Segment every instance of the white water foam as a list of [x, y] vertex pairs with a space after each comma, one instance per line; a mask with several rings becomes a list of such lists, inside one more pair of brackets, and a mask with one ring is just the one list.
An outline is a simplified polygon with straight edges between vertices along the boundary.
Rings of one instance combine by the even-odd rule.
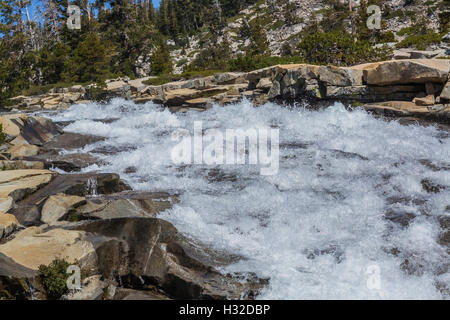
[[[106, 105], [89, 104], [72, 106], [69, 110], [52, 116], [56, 121], [75, 121], [66, 127], [66, 131], [105, 136], [106, 140], [72, 152], [92, 152], [104, 148], [116, 150], [114, 154], [95, 154], [108, 164], [91, 166], [84, 171], [117, 172], [136, 190], [177, 190], [181, 192], [180, 203], [161, 214], [161, 218], [171, 221], [180, 231], [213, 248], [241, 256], [240, 262], [224, 267], [225, 272], [254, 272], [259, 276], [271, 279], [259, 298], [281, 299], [440, 299], [449, 297], [445, 290], [450, 287], [448, 247], [438, 241], [442, 229], [438, 219], [449, 216], [450, 182], [450, 136], [434, 127], [403, 126], [396, 122], [377, 119], [362, 110], [348, 112], [341, 103], [323, 110], [312, 111], [301, 108], [288, 108], [270, 103], [256, 109], [247, 101], [224, 107], [215, 106], [206, 112], [173, 113], [151, 103], [140, 105], [117, 99]], [[255, 128], [271, 126], [280, 128], [280, 172], [274, 176], [261, 176], [257, 166], [215, 166], [197, 165], [178, 167], [171, 162], [170, 152], [176, 142], [171, 141], [171, 133], [180, 127], [193, 131], [193, 121], [202, 120], [204, 129]], [[447, 188], [437, 193], [427, 193], [422, 186], [423, 179]], [[379, 286], [367, 285], [375, 278], [366, 272], [379, 269]], [[385, 219], [389, 211], [395, 221]], [[404, 223], [401, 217], [410, 217]]]

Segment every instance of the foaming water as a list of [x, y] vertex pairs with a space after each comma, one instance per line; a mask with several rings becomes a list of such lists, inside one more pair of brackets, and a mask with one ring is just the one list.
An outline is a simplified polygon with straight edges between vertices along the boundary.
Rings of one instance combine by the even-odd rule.
[[[320, 111], [287, 108], [270, 103], [256, 109], [247, 101], [224, 107], [215, 106], [206, 112], [172, 113], [152, 103], [140, 105], [118, 99], [106, 105], [76, 105], [64, 112], [51, 116], [58, 121], [74, 121], [66, 127], [66, 131], [104, 136], [108, 139], [72, 152], [92, 152], [107, 164], [101, 166], [93, 165], [84, 171], [118, 172], [134, 189], [149, 191], [172, 190], [180, 192], [180, 203], [161, 214], [161, 218], [171, 221], [183, 233], [212, 248], [240, 256], [239, 261], [223, 268], [223, 272], [254, 272], [259, 276], [271, 279], [259, 298], [272, 299], [447, 299], [450, 286], [448, 244], [441, 239], [442, 229], [440, 222], [450, 214], [450, 136], [434, 127], [403, 126], [394, 121], [388, 122], [375, 118], [361, 110], [348, 112], [341, 103]], [[280, 129], [280, 169], [276, 176], [260, 176], [258, 167], [245, 165], [225, 165], [215, 166], [199, 165], [177, 166], [171, 161], [171, 150], [178, 143], [171, 140], [172, 131], [183, 128], [192, 132], [195, 121], [203, 120], [203, 129], [255, 128], [276, 127]], [[440, 187], [440, 193], [425, 191], [424, 182]], [[106, 149], [114, 150], [113, 154], [95, 153]]]

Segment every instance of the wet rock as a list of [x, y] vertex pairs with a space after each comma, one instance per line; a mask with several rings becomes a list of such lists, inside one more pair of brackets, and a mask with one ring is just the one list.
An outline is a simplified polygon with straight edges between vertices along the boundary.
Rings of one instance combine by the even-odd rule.
[[115, 195], [95, 197], [87, 200], [87, 203], [81, 206], [77, 210], [78, 214], [85, 218], [107, 219], [131, 217], [154, 217], [159, 213], [172, 207], [172, 203], [179, 202], [177, 198], [166, 193], [142, 192], [143, 193], [133, 192], [126, 192]]
[[48, 152], [32, 157], [26, 157], [23, 159], [30, 161], [37, 161], [43, 163], [44, 168], [48, 169], [52, 169], [57, 168], [62, 170], [66, 172], [77, 172], [84, 168], [89, 166], [100, 162], [97, 158], [90, 154], [86, 153], [59, 154], [55, 152]]
[[[450, 216], [440, 216], [438, 219], [440, 224], [441, 230], [439, 237], [439, 243], [444, 246], [448, 247], [450, 250]], [[450, 206], [448, 206], [446, 210], [450, 212]]]
[[90, 233], [97, 243], [101, 243], [97, 248], [99, 272], [107, 279], [118, 278], [125, 287], [142, 290], [149, 286], [159, 288], [170, 296], [180, 299], [236, 299], [254, 294], [259, 287], [237, 281], [232, 276], [224, 276], [210, 266], [204, 264], [191, 255], [192, 250], [173, 226], [168, 222], [154, 218], [120, 218], [122, 219], [99, 220], [71, 227]]
[[91, 151], [91, 153], [96, 153], [106, 155], [113, 155], [121, 152], [128, 151], [130, 152], [137, 149], [138, 148], [134, 145], [128, 145], [108, 146], [103, 146], [96, 148]]
[[30, 195], [21, 201], [17, 202], [12, 212], [22, 224], [28, 226], [41, 224], [41, 210], [44, 200], [53, 195], [60, 193], [83, 197], [92, 193], [103, 194], [109, 194], [129, 190], [129, 187], [121, 181], [119, 175], [115, 174], [81, 174], [59, 175], [54, 178], [49, 184]]
[[72, 264], [76, 263], [82, 267], [87, 268], [95, 268], [96, 264], [96, 257], [95, 250], [91, 242], [87, 241], [84, 232], [71, 230], [55, 229], [45, 232], [40, 227], [30, 227], [17, 233], [13, 239], [0, 246], [0, 253], [11, 259], [18, 264], [26, 268], [37, 271], [40, 265], [49, 265], [55, 258], [64, 259]]
[[427, 179], [423, 179], [421, 182], [422, 188], [428, 193], [438, 193], [442, 190], [446, 188], [445, 187], [434, 183]]
[[55, 137], [50, 141], [44, 144], [43, 147], [47, 149], [76, 149], [83, 148], [84, 146], [92, 144], [106, 139], [103, 137], [91, 135], [86, 135], [74, 133], [65, 132], [65, 133]]
[[319, 256], [324, 255], [329, 255], [333, 257], [338, 264], [342, 262], [345, 258], [345, 253], [343, 249], [336, 245], [331, 245], [324, 248], [320, 248], [309, 249], [304, 252], [308, 259], [312, 260]]
[[385, 219], [386, 219], [395, 223], [403, 227], [406, 227], [415, 219], [416, 215], [412, 213], [406, 212], [401, 212], [394, 210], [389, 210], [385, 215]]
[[31, 144], [41, 146], [45, 143], [49, 141], [54, 137], [62, 133], [62, 130], [50, 120], [45, 118], [37, 117], [28, 117], [23, 125], [22, 122], [24, 121], [18, 121], [12, 120], [17, 125], [20, 130], [20, 134], [10, 143], [15, 144]]
[[42, 285], [40, 284], [38, 272], [25, 267], [15, 262], [10, 258], [1, 253], [0, 254], [0, 300], [6, 299], [9, 300], [20, 300], [38, 298], [44, 298]]

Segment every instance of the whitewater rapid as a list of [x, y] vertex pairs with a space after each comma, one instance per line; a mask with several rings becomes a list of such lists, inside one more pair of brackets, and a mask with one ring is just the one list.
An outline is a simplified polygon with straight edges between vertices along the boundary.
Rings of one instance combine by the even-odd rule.
[[[66, 111], [49, 115], [54, 121], [71, 121], [64, 131], [104, 136], [108, 139], [71, 152], [88, 152], [104, 161], [104, 165], [89, 166], [83, 171], [116, 172], [136, 190], [155, 191], [171, 190], [180, 193], [180, 202], [158, 216], [173, 223], [179, 230], [193, 239], [211, 248], [242, 257], [238, 261], [222, 268], [223, 272], [254, 272], [257, 276], [271, 279], [259, 298], [268, 299], [449, 299], [450, 265], [448, 244], [439, 240], [443, 232], [441, 222], [450, 216], [450, 135], [432, 126], [401, 125], [397, 122], [377, 119], [362, 110], [349, 111], [341, 104], [314, 111], [303, 108], [289, 108], [270, 103], [258, 108], [246, 101], [224, 107], [216, 106], [204, 112], [175, 113], [151, 103], [139, 105], [118, 98], [107, 104], [76, 104]], [[272, 176], [259, 175], [259, 166], [245, 165], [174, 165], [170, 152], [177, 143], [171, 140], [173, 131], [180, 129], [193, 130], [195, 121], [202, 120], [203, 129], [256, 128], [278, 128], [280, 136], [279, 173]], [[423, 180], [441, 187], [439, 193], [424, 191]], [[112, 150], [107, 153], [98, 150]]]

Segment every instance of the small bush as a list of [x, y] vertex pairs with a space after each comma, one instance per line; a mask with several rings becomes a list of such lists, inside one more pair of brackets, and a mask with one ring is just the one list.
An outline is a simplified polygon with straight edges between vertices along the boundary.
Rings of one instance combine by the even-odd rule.
[[100, 101], [105, 99], [107, 95], [107, 93], [105, 89], [106, 85], [105, 81], [101, 80], [99, 80], [95, 85], [86, 90], [86, 98], [90, 100], [96, 101]]
[[2, 171], [16, 170], [17, 168], [16, 169], [15, 165], [5, 165], [5, 164], [1, 166], [0, 169]]
[[411, 35], [407, 37], [396, 45], [397, 48], [408, 48], [413, 47], [419, 50], [425, 50], [432, 44], [436, 44], [440, 43], [443, 36], [442, 34], [432, 32], [428, 32], [428, 33], [421, 35]]
[[67, 261], [60, 259], [55, 259], [47, 266], [43, 265], [39, 266], [39, 271], [41, 280], [46, 291], [48, 298], [54, 300], [59, 299], [60, 297], [68, 292], [68, 290], [66, 282], [70, 275], [67, 273], [67, 269], [70, 265]]
[[0, 145], [4, 143], [6, 138], [6, 134], [3, 132], [3, 128], [1, 123], [0, 125]]

